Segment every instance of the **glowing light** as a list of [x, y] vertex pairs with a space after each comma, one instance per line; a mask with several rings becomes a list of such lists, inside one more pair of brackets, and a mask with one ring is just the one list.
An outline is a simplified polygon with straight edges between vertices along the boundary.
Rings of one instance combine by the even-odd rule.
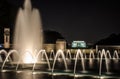
[[84, 41], [73, 41], [72, 43], [72, 47], [75, 48], [80, 48], [78, 47], [85, 48], [86, 48], [86, 42]]
[[100, 77], [100, 79], [104, 79], [104, 77]]
[[30, 55], [32, 54], [27, 53], [24, 55], [23, 62], [25, 63], [29, 63], [27, 64], [32, 63], [36, 63], [37, 61], [38, 60], [34, 59], [34, 56]]
[[[19, 63], [33, 63], [37, 61], [34, 58], [35, 54], [34, 52], [35, 50], [39, 50], [42, 49], [43, 45], [43, 36], [42, 25], [39, 12], [38, 9], [32, 8], [31, 1], [32, 0], [25, 0], [23, 8], [20, 8], [18, 13], [17, 16], [15, 25], [15, 29], [13, 43], [13, 48], [19, 51], [21, 56], [20, 57], [22, 62]], [[13, 55], [13, 59], [15, 59], [12, 61], [17, 62], [18, 62], [19, 58], [18, 60], [18, 55], [17, 57], [14, 53]], [[28, 52], [30, 53], [25, 53], [26, 50], [30, 50]]]

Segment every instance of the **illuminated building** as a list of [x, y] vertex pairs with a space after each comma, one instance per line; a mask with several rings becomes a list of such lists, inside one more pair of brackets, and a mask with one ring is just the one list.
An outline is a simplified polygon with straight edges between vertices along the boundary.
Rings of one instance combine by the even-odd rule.
[[72, 44], [72, 48], [86, 48], [87, 46], [85, 41], [73, 41]]

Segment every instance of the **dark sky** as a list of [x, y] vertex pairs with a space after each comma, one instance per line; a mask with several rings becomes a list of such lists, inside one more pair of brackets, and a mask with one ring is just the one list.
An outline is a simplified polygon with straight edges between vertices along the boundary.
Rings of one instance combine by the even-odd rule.
[[[32, 3], [33, 7], [35, 7], [39, 9], [42, 18], [43, 28], [43, 29], [47, 29], [54, 30], [61, 33], [70, 43], [73, 40], [84, 40], [88, 42], [95, 42], [110, 35], [112, 33], [116, 33], [116, 34], [120, 33], [120, 3], [115, 0], [71, 0], [73, 1], [67, 0], [33, 0]], [[14, 25], [15, 21], [15, 19], [18, 8], [19, 7], [23, 4], [23, 0], [1, 0], [0, 5], [0, 26], [3, 27], [7, 26], [10, 27]]]

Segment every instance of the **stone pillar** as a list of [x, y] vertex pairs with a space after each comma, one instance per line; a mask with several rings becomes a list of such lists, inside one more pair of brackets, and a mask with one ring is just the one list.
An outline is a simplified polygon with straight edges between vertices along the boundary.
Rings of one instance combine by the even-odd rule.
[[62, 39], [58, 39], [56, 42], [56, 51], [60, 50], [58, 49], [65, 51], [66, 49], [66, 41]]
[[55, 50], [55, 44], [44, 44], [43, 46], [47, 53], [48, 51], [49, 53], [53, 50]]
[[10, 29], [8, 28], [4, 28], [4, 48], [10, 48]]

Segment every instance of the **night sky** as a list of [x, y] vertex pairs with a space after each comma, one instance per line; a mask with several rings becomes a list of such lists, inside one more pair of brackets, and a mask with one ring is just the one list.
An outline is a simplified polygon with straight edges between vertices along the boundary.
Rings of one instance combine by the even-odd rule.
[[[33, 0], [32, 3], [33, 7], [35, 7], [39, 9], [41, 16], [43, 28], [45, 30], [49, 29], [52, 30], [56, 31], [60, 33], [65, 37], [68, 42], [70, 42], [74, 40], [84, 40], [87, 42], [95, 42], [101, 39], [109, 36], [110, 34], [115, 33], [117, 34], [120, 33], [120, 3], [117, 2], [117, 0], [71, 0], [73, 1], [67, 0]], [[0, 27], [13, 27], [14, 25], [17, 12], [18, 8], [23, 5], [23, 0], [0, 0]]]

